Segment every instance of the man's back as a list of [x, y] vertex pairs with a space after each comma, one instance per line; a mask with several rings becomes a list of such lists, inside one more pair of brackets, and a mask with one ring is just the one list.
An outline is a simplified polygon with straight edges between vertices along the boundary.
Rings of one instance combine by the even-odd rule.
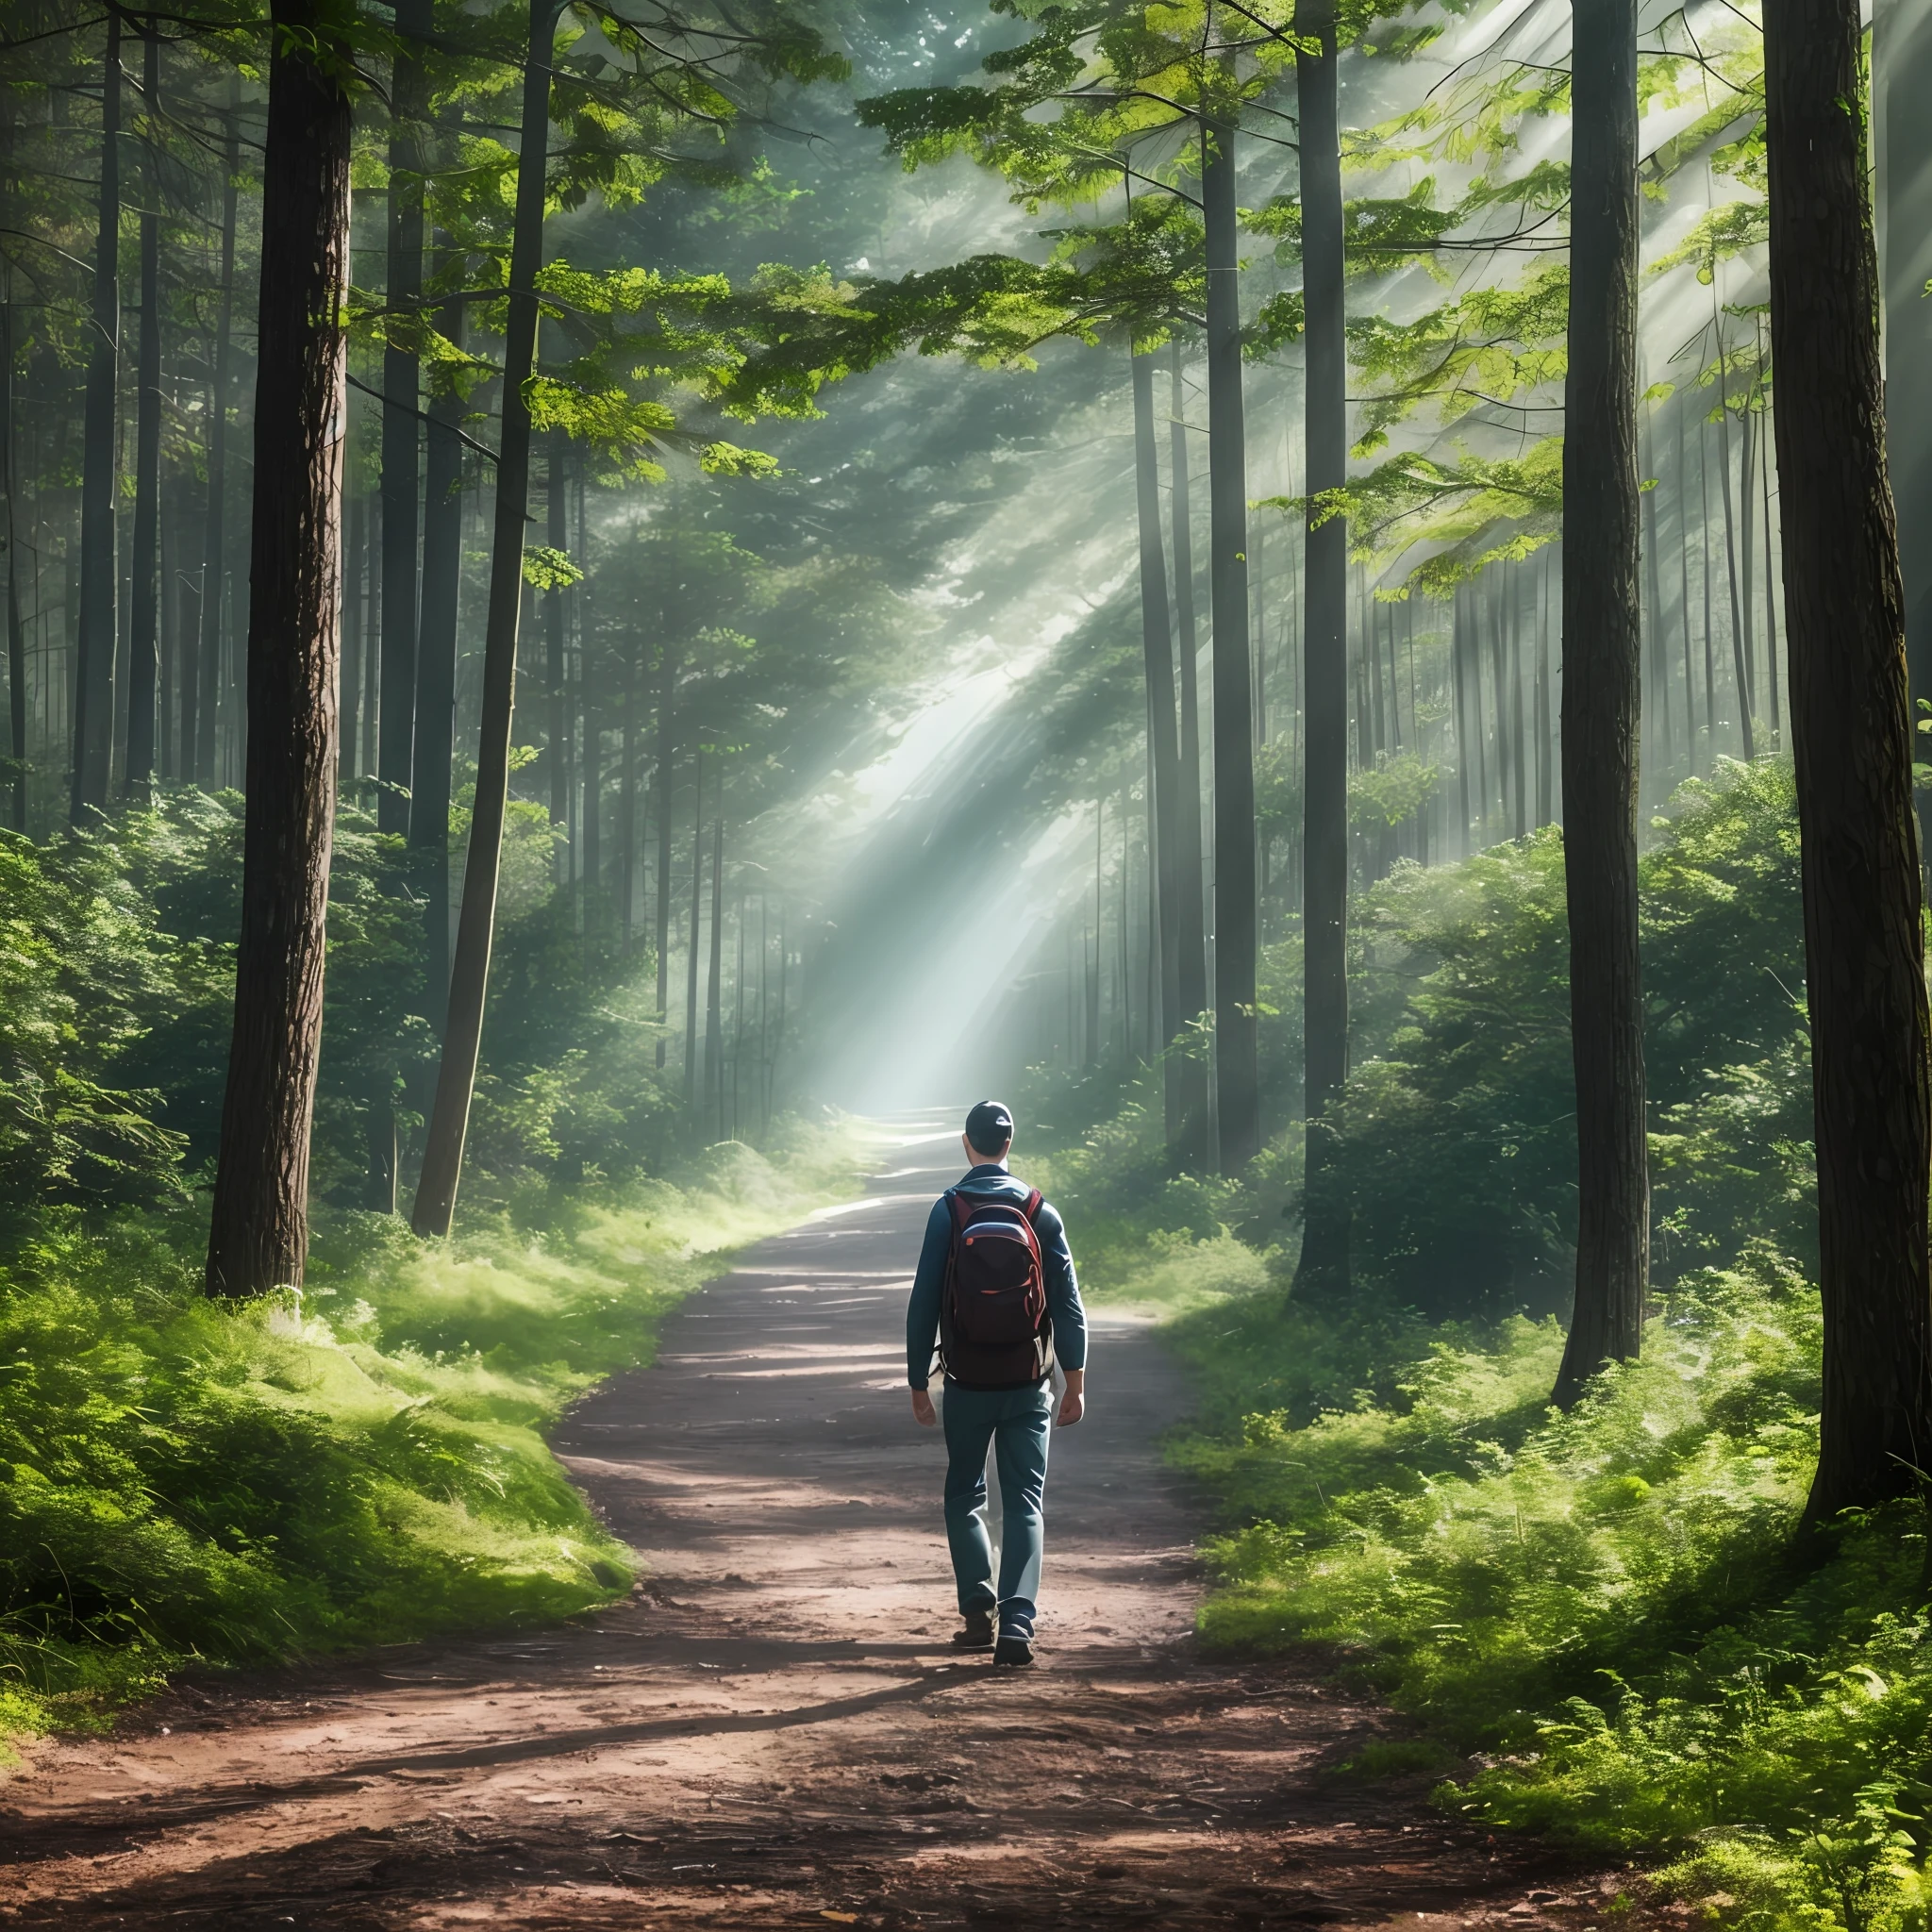
[[[1065, 1230], [1059, 1215], [1006, 1168], [1013, 1132], [1009, 1110], [997, 1102], [981, 1102], [969, 1112], [962, 1145], [971, 1165], [966, 1174], [933, 1205], [908, 1307], [908, 1374], [914, 1417], [927, 1427], [942, 1420], [927, 1390], [943, 1336], [953, 1337], [956, 1359], [945, 1359], [943, 1421], [949, 1459], [943, 1498], [946, 1529], [964, 1628], [954, 1639], [962, 1649], [993, 1648], [995, 1664], [1029, 1665], [1043, 1548], [1043, 1500], [1054, 1401], [1049, 1380], [1057, 1360], [1067, 1380], [1056, 1421], [1062, 1427], [1077, 1423], [1084, 1412], [1087, 1326]], [[995, 1347], [979, 1347], [947, 1300], [965, 1288], [978, 1295], [1002, 1294], [1000, 1324], [1024, 1310], [1015, 1340], [1001, 1327]], [[995, 1590], [991, 1541], [983, 1517], [990, 1450], [1000, 1477], [1004, 1528]], [[1006, 1253], [993, 1276], [977, 1259], [961, 1271], [958, 1247], [995, 1229]]]
[[[908, 1315], [908, 1363], [910, 1387], [924, 1390], [929, 1380], [943, 1323], [943, 1300], [956, 1223], [949, 1196], [956, 1192], [974, 1203], [997, 1201], [1024, 1207], [1034, 1191], [1001, 1164], [979, 1162], [935, 1202], [929, 1214]], [[1088, 1331], [1064, 1224], [1057, 1211], [1042, 1200], [1034, 1213], [1033, 1224], [1040, 1248], [1054, 1359], [1063, 1368], [1084, 1369]]]

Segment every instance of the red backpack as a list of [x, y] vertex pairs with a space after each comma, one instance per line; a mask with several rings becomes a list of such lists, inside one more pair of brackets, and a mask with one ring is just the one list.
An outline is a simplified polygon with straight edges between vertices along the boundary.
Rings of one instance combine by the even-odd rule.
[[946, 1375], [967, 1386], [991, 1389], [1016, 1388], [1037, 1383], [1052, 1366], [1052, 1348], [1041, 1253], [1034, 1223], [1042, 1199], [1038, 1190], [1030, 1191], [1024, 1206], [1006, 1199], [976, 1197], [953, 1189], [947, 1195], [953, 1228], [941, 1312], [941, 1360]]

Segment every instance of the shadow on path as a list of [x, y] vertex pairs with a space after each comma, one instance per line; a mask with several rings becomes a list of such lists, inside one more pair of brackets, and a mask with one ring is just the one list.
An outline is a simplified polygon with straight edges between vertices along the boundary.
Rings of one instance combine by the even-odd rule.
[[1617, 1894], [1523, 1846], [1502, 1848], [1428, 1807], [1423, 1782], [1358, 1786], [1333, 1770], [1389, 1720], [1297, 1666], [1201, 1656], [1191, 1635], [1198, 1591], [1188, 1495], [1158, 1459], [1158, 1438], [1186, 1412], [1177, 1371], [1142, 1326], [1099, 1315], [1086, 1423], [1053, 1438], [1040, 1671], [1002, 1674], [949, 1649], [955, 1620], [938, 1505], [943, 1445], [911, 1422], [903, 1383], [903, 1302], [931, 1195], [958, 1174], [952, 1124], [907, 1117], [873, 1195], [762, 1244], [666, 1321], [658, 1365], [608, 1382], [567, 1419], [556, 1447], [613, 1528], [644, 1555], [646, 1577], [628, 1602], [567, 1628], [385, 1652], [352, 1663], [180, 1688], [110, 1739], [46, 1746], [0, 1810], [0, 1922], [18, 1925], [414, 1928], [1119, 1925], [1588, 1924]]

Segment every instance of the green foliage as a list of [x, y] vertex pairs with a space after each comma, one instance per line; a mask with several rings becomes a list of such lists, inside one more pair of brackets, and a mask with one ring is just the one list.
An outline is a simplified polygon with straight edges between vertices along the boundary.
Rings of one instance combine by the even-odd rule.
[[125, 885], [108, 847], [88, 838], [43, 856], [23, 838], [0, 834], [0, 1197], [13, 1215], [42, 1200], [107, 1197], [156, 1204], [177, 1194], [182, 1137], [152, 1120], [157, 1095], [130, 1089], [118, 1078], [124, 1055], [142, 1037], [143, 1014], [165, 998], [175, 959], [154, 958], [140, 893]]
[[1441, 767], [1413, 751], [1381, 752], [1374, 768], [1363, 767], [1350, 775], [1348, 787], [1350, 822], [1364, 827], [1394, 827], [1409, 820], [1434, 797], [1441, 786]]
[[850, 1186], [852, 1152], [829, 1133], [798, 1134], [776, 1165], [740, 1146], [714, 1150], [682, 1188], [655, 1182], [529, 1234], [501, 1221], [448, 1244], [426, 1248], [389, 1217], [338, 1216], [320, 1229], [308, 1291], [239, 1306], [208, 1302], [199, 1291], [199, 1217], [117, 1221], [92, 1235], [61, 1224], [25, 1245], [0, 1273], [0, 1725], [15, 1730], [92, 1720], [190, 1658], [219, 1664], [283, 1658], [462, 1628], [555, 1619], [594, 1607], [628, 1585], [630, 1556], [600, 1528], [544, 1446], [542, 1432], [568, 1401], [614, 1369], [649, 1360], [658, 1316], [704, 1277], [708, 1256], [794, 1221], [808, 1204]]
[[[1665, 1850], [1671, 1860], [1650, 1880], [1735, 1926], [1914, 1932], [1924, 1924], [1932, 1799], [1932, 1627], [1923, 1607], [1924, 1521], [1908, 1506], [1844, 1523], [1816, 1566], [1792, 1565], [1787, 1549], [1814, 1459], [1820, 1331], [1815, 1291], [1762, 1244], [1731, 1269], [1688, 1275], [1648, 1324], [1641, 1358], [1607, 1373], [1568, 1417], [1545, 1407], [1563, 1341], [1556, 1323], [1510, 1319], [1492, 1334], [1402, 1325], [1366, 1305], [1326, 1319], [1269, 1297], [1191, 1315], [1176, 1332], [1208, 1393], [1205, 1427], [1177, 1445], [1180, 1464], [1212, 1487], [1238, 1525], [1209, 1547], [1223, 1582], [1202, 1619], [1210, 1641], [1264, 1648], [1318, 1641], [1429, 1728], [1416, 1747], [1480, 1752], [1473, 1782], [1443, 1786], [1440, 1800], [1482, 1821], [1624, 1854]], [[1351, 1395], [1343, 1385], [1357, 1364], [1373, 1371]]]
[[[1393, 1001], [1373, 1035], [1358, 1038], [1357, 1069], [1331, 1117], [1337, 1141], [1326, 1182], [1341, 1191], [1354, 1217], [1357, 1268], [1399, 1299], [1440, 1316], [1557, 1305], [1569, 1277], [1575, 1157], [1562, 842], [1553, 828], [1447, 868], [1400, 867], [1367, 896], [1358, 924], [1365, 995]], [[1789, 766], [1768, 760], [1686, 787], [1641, 867], [1653, 1150], [1654, 1266], [1660, 1280], [1734, 1255], [1755, 1235], [1801, 1258], [1811, 1255], [1808, 1053], [1796, 1003], [1803, 982], [1797, 836]]]

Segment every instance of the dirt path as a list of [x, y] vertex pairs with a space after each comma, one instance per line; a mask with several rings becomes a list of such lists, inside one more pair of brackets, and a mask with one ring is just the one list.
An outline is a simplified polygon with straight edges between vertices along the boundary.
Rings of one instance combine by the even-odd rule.
[[108, 1740], [45, 1746], [0, 1810], [0, 1916], [14, 1924], [326, 1928], [919, 1926], [1434, 1924], [1579, 1923], [1611, 1895], [1444, 1822], [1416, 1788], [1354, 1785], [1328, 1771], [1384, 1721], [1301, 1671], [1204, 1657], [1189, 1634], [1198, 1590], [1184, 1496], [1160, 1466], [1154, 1440], [1186, 1407], [1174, 1369], [1145, 1331], [1099, 1316], [1087, 1422], [1054, 1441], [1040, 1672], [998, 1674], [947, 1648], [955, 1620], [937, 1507], [943, 1450], [906, 1411], [901, 1337], [906, 1283], [931, 1194], [956, 1173], [953, 1141], [908, 1121], [896, 1170], [875, 1178], [872, 1196], [765, 1243], [669, 1321], [658, 1367], [615, 1379], [573, 1416], [558, 1447], [583, 1486], [648, 1561], [648, 1579], [630, 1601], [576, 1626], [507, 1639], [395, 1650], [360, 1664], [183, 1690]]

